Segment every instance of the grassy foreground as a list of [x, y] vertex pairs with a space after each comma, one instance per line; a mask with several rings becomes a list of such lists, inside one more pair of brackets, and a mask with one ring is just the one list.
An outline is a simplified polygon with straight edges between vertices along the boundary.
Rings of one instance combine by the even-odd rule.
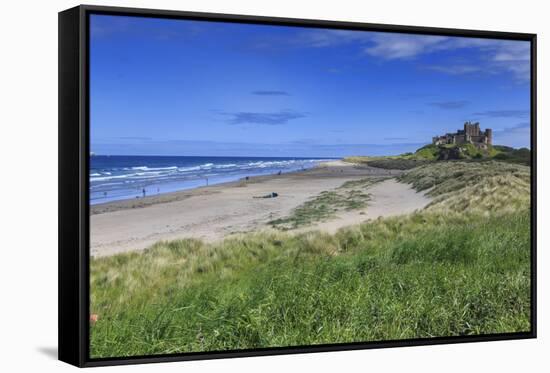
[[[91, 312], [98, 315], [98, 321], [91, 326], [91, 357], [103, 357], [300, 345], [526, 331], [530, 328], [530, 223], [529, 199], [523, 188], [528, 180], [528, 166], [481, 162], [478, 170], [461, 167], [461, 162], [445, 162], [415, 168], [402, 177], [402, 181], [411, 183], [419, 190], [427, 190], [437, 198], [426, 210], [406, 216], [378, 220], [348, 228], [331, 235], [316, 232], [294, 235], [285, 232], [269, 231], [245, 235], [215, 244], [205, 244], [196, 240], [183, 240], [157, 244], [144, 252], [123, 254], [91, 260]], [[442, 209], [445, 201], [453, 202], [454, 210]], [[472, 209], [463, 201], [474, 201], [478, 209]], [[501, 195], [505, 195], [508, 203], [503, 205]]]

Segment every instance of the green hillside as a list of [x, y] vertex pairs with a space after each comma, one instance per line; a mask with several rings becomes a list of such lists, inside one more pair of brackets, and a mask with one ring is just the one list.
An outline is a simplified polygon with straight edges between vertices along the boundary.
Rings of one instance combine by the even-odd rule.
[[405, 153], [395, 156], [380, 156], [376, 157], [364, 156], [356, 156], [344, 158], [343, 160], [351, 163], [364, 164], [375, 167], [390, 169], [395, 169], [408, 170], [419, 166], [425, 164], [437, 161], [456, 160], [462, 160], [466, 161], [471, 160], [480, 161], [495, 160], [526, 165], [530, 165], [531, 153], [529, 149], [525, 148], [515, 149], [511, 147], [496, 145], [490, 145], [485, 149], [479, 148], [472, 144], [458, 144], [437, 145], [429, 144], [420, 148], [413, 153]]

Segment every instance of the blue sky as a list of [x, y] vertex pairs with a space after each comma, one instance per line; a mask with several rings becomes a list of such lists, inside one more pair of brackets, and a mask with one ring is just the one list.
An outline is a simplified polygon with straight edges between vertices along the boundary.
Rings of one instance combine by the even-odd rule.
[[529, 146], [529, 101], [530, 47], [529, 42], [308, 28], [97, 15], [92, 15], [90, 53], [91, 148], [96, 154], [154, 155], [283, 156], [305, 156], [336, 157], [361, 154], [378, 155], [412, 151], [431, 141], [432, 136], [455, 131], [467, 120], [481, 121], [481, 128], [493, 128], [495, 144], [523, 147]]

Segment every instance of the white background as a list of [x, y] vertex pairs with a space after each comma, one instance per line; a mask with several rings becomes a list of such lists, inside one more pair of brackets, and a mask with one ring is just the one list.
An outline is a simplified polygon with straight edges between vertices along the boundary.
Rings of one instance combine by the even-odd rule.
[[[2, 2], [0, 31], [0, 294], [0, 372], [67, 371], [77, 369], [56, 360], [57, 342], [57, 12], [79, 4], [75, 1], [7, 1]], [[269, 0], [226, 0], [148, 1], [142, 0], [110, 1], [104, 0], [93, 4], [304, 18], [538, 33], [538, 134], [539, 138], [538, 199], [538, 266], [538, 340], [512, 341], [311, 354], [133, 366], [106, 368], [110, 371], [162, 372], [167, 371], [205, 372], [302, 371], [391, 371], [454, 372], [497, 371], [501, 372], [542, 371], [550, 369], [549, 314], [549, 258], [547, 252], [549, 237], [545, 211], [549, 206], [549, 146], [543, 146], [550, 138], [548, 132], [550, 56], [550, 26], [545, 1], [415, 0], [356, 1], [346, 0], [329, 1]]]

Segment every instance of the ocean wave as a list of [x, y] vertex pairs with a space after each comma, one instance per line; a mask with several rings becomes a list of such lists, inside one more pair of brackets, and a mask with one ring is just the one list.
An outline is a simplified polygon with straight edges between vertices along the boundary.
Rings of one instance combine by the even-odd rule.
[[148, 171], [156, 171], [175, 170], [179, 168], [177, 166], [161, 167], [156, 167], [140, 166], [136, 166], [138, 167], [134, 167], [130, 168], [133, 170]]
[[236, 164], [222, 164], [214, 166], [214, 168], [222, 169], [227, 168], [233, 168], [239, 166]]
[[136, 174], [124, 174], [120, 175], [103, 176], [97, 177], [90, 177], [90, 182], [107, 181], [117, 179], [123, 179], [128, 178], [132, 176], [136, 176]]
[[207, 170], [213, 167], [213, 166], [216, 168], [220, 166], [214, 166], [214, 164], [212, 163], [207, 163], [202, 165], [187, 167], [180, 167], [176, 169], [180, 172], [185, 172], [203, 170]]
[[178, 168], [179, 173], [180, 172], [184, 172], [200, 170], [202, 168], [199, 166], [194, 166], [192, 167], [182, 167]]
[[[248, 163], [249, 166], [257, 166], [261, 168], [263, 168], [273, 166], [280, 166], [289, 165], [293, 164], [297, 162], [297, 160], [284, 160], [282, 161], [259, 161]], [[305, 163], [307, 161], [305, 160], [300, 160]]]
[[143, 188], [152, 191], [158, 191], [162, 193], [205, 185], [205, 179], [209, 179], [209, 184], [213, 185], [218, 183], [237, 180], [249, 176], [276, 174], [280, 171], [284, 173], [297, 171], [310, 168], [319, 163], [329, 159], [204, 159], [194, 162], [167, 162], [163, 164], [150, 164], [146, 161], [139, 160], [132, 165], [124, 164], [112, 164], [113, 167], [97, 166], [89, 169], [91, 199], [102, 201], [140, 197]]
[[[90, 181], [96, 184], [105, 184], [106, 182], [119, 180], [125, 183], [133, 183], [151, 179], [166, 180], [172, 180], [196, 178], [218, 175], [249, 172], [254, 174], [254, 170], [263, 173], [268, 172], [272, 168], [274, 173], [278, 170], [297, 170], [306, 166], [308, 167], [324, 160], [318, 159], [289, 159], [285, 160], [257, 160], [239, 163], [215, 163], [211, 162], [198, 165], [184, 167], [180, 166], [152, 167], [143, 165], [139, 166], [119, 168], [108, 168], [109, 172], [104, 169], [94, 169], [90, 170]], [[211, 171], [218, 171], [219, 173], [212, 174]]]

